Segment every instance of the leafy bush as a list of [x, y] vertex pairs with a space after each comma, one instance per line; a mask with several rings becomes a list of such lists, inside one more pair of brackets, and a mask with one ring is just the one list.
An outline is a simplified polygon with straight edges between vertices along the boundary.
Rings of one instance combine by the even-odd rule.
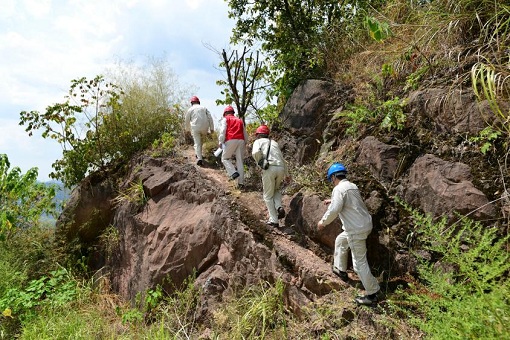
[[6, 154], [0, 154], [0, 204], [1, 208], [0, 215], [0, 241], [8, 239], [15, 233], [17, 229], [26, 229], [38, 223], [43, 213], [51, 215], [55, 214], [55, 204], [53, 200], [55, 196], [55, 187], [37, 183], [38, 170], [35, 168], [30, 169], [26, 174], [22, 174], [19, 167], [10, 168], [10, 163]]
[[345, 117], [345, 121], [348, 126], [345, 133], [352, 136], [356, 136], [358, 133], [361, 126], [370, 124], [375, 121], [377, 117], [376, 112], [369, 109], [362, 105], [349, 105], [346, 110], [341, 111], [335, 115], [335, 118]]
[[[408, 307], [405, 311], [412, 321], [432, 338], [464, 339], [469, 338], [500, 339], [510, 334], [510, 284], [508, 278], [510, 267], [510, 256], [507, 250], [510, 235], [501, 236], [497, 230], [463, 218], [457, 224], [449, 225], [445, 217], [436, 223], [432, 217], [423, 215], [402, 204], [410, 212], [416, 226], [420, 247], [430, 251], [437, 260], [430, 262], [423, 259], [419, 266], [420, 281], [410, 284], [409, 290], [401, 292], [401, 297]], [[397, 305], [403, 301], [395, 301]]]
[[163, 157], [168, 156], [172, 154], [176, 145], [176, 139], [174, 135], [168, 132], [164, 132], [161, 137], [155, 140], [152, 144], [152, 155], [155, 157]]
[[4, 294], [0, 300], [0, 309], [10, 309], [14, 315], [21, 317], [23, 322], [29, 320], [35, 316], [39, 307], [45, 304], [50, 304], [54, 306], [61, 306], [73, 300], [77, 294], [77, 282], [71, 277], [69, 272], [63, 268], [59, 268], [61, 269], [50, 272], [48, 276], [42, 276], [36, 279], [29, 281], [26, 287], [22, 288], [14, 287], [10, 289]]
[[133, 72], [120, 68], [117, 73], [111, 72], [109, 81], [103, 76], [97, 76], [93, 79], [89, 80], [84, 77], [76, 80], [72, 80], [70, 90], [63, 103], [58, 103], [48, 107], [45, 113], [34, 111], [20, 113], [20, 125], [27, 125], [26, 130], [31, 136], [35, 130], [43, 129], [42, 137], [55, 139], [63, 148], [63, 158], [54, 162], [50, 177], [62, 180], [68, 188], [80, 182], [90, 172], [103, 171], [114, 165], [123, 163], [136, 153], [147, 148], [164, 133], [170, 133], [174, 138], [180, 135], [183, 117], [183, 111], [180, 105], [183, 96], [174, 87], [178, 86], [172, 72], [160, 62], [154, 62], [148, 68], [137, 69]]
[[404, 128], [407, 117], [403, 112], [403, 108], [405, 104], [405, 101], [401, 100], [397, 97], [381, 104], [378, 109], [380, 113], [379, 113], [383, 118], [381, 125], [382, 128], [385, 128], [389, 131], [396, 129], [397, 130], [401, 130]]
[[380, 127], [390, 131], [395, 129], [400, 130], [404, 128], [407, 117], [403, 111], [403, 109], [405, 102], [397, 97], [384, 102], [378, 102], [374, 109], [370, 109], [362, 104], [347, 106], [347, 109], [340, 112], [335, 115], [335, 118], [344, 118], [345, 122], [348, 126], [345, 133], [352, 136], [357, 136], [361, 127], [372, 125], [381, 120]]

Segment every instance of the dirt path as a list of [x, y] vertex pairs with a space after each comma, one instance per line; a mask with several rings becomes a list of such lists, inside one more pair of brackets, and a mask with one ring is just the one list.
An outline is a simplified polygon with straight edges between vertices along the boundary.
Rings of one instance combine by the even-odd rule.
[[[270, 244], [279, 257], [289, 264], [295, 276], [295, 284], [313, 286], [317, 294], [322, 290], [328, 290], [341, 288], [345, 289], [350, 286], [331, 273], [331, 264], [318, 256], [312, 251], [303, 247], [294, 241], [295, 236], [292, 226], [286, 226], [282, 220], [279, 228], [268, 227], [265, 223], [268, 218], [267, 210], [262, 197], [262, 192], [248, 189], [239, 190], [234, 181], [230, 181], [224, 168], [221, 163], [213, 164], [205, 163], [203, 167], [196, 164], [193, 147], [189, 146], [182, 151], [189, 161], [194, 163], [197, 169], [209, 179], [225, 190], [226, 194], [231, 196], [238, 204], [241, 212], [241, 218], [254, 234], [259, 234], [265, 242]], [[290, 198], [285, 196], [284, 203], [289, 202]], [[355, 279], [352, 273], [351, 278]]]

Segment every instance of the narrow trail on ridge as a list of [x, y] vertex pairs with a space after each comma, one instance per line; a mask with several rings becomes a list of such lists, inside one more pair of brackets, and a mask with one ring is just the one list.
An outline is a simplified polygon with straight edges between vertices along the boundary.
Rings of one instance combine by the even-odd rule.
[[[234, 181], [230, 181], [223, 166], [219, 161], [215, 164], [210, 164], [205, 161], [203, 166], [197, 166], [193, 147], [189, 146], [182, 150], [184, 156], [190, 164], [194, 164], [198, 171], [222, 188], [239, 209], [241, 220], [261, 241], [270, 246], [285, 265], [294, 276], [294, 284], [301, 286], [304, 281], [312, 280], [317, 281], [319, 285], [324, 284], [331, 288], [343, 290], [346, 295], [346, 299], [352, 300], [355, 287], [359, 285], [359, 281], [355, 273], [350, 272], [350, 284], [339, 279], [331, 270], [331, 264], [320, 257], [311, 250], [299, 244], [299, 239], [306, 236], [295, 234], [291, 225], [284, 225], [285, 219], [280, 220], [280, 228], [269, 227], [265, 223], [268, 217], [266, 208], [261, 191], [247, 189], [239, 190]], [[288, 207], [289, 197], [284, 197], [284, 207], [288, 213]]]

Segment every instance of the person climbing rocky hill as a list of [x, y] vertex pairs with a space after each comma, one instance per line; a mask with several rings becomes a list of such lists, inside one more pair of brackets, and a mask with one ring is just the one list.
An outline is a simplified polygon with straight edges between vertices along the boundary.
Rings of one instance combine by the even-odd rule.
[[[196, 275], [195, 284], [203, 288], [204, 293], [198, 313], [206, 318], [223, 299], [241, 287], [280, 280], [284, 282], [287, 308], [298, 315], [302, 308], [340, 292], [347, 310], [353, 314], [360, 313], [352, 298], [362, 289], [356, 275], [350, 271], [351, 281], [344, 282], [331, 272], [333, 242], [340, 229], [338, 220], [318, 231], [316, 225], [326, 208], [322, 203], [323, 193], [312, 188], [300, 188], [296, 181], [282, 197], [287, 211], [281, 230], [264, 224], [267, 218], [260, 190], [238, 190], [228, 179], [221, 168], [196, 166], [191, 146], [187, 146], [172, 157], [152, 157], [149, 153], [133, 158], [126, 174], [115, 180], [111, 177], [90, 176], [72, 191], [70, 200], [57, 224], [58, 232], [67, 244], [81, 244], [82, 249], [95, 249], [90, 256], [90, 267], [103, 272], [109, 277], [113, 290], [129, 300], [157, 284], [179, 286], [189, 275]], [[450, 156], [459, 146], [450, 146], [442, 138], [444, 148], [439, 149], [427, 143], [401, 144], [389, 136], [367, 134], [356, 141], [338, 132], [341, 128], [333, 113], [348, 100], [337, 84], [312, 79], [298, 87], [287, 103], [281, 115], [283, 125], [278, 132], [282, 152], [295, 169], [312, 163], [325, 171], [333, 158], [347, 163], [352, 176], [365, 194], [364, 198], [374, 221], [374, 230], [368, 239], [369, 261], [384, 293], [392, 292], [401, 276], [416, 272], [416, 259], [404, 245], [410, 230], [389, 197], [398, 196], [413, 206], [436, 216], [449, 215], [454, 218], [456, 212], [481, 220], [497, 221], [509, 208], [508, 200], [495, 200], [495, 196], [503, 194], [488, 183], [473, 177], [473, 164]], [[453, 122], [440, 114], [431, 117], [431, 101], [423, 99], [425, 92], [411, 94], [408, 110], [416, 118], [413, 122], [422, 132], [438, 126], [449, 131], [482, 128], [475, 110], [463, 112], [463, 116]], [[110, 225], [118, 231], [118, 239], [106, 248], [99, 243], [99, 237]], [[120, 193], [133, 187], [138, 187], [138, 198], [118, 199]], [[365, 325], [378, 335], [385, 331], [368, 321]], [[436, 124], [429, 124], [422, 121], [425, 116]]]

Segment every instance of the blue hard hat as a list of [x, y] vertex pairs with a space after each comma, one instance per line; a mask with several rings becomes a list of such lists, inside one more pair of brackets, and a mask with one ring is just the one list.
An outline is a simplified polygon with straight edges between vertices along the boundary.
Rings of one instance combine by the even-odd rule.
[[327, 174], [327, 180], [330, 181], [331, 181], [332, 174], [333, 175], [337, 173], [342, 173], [346, 174], [347, 172], [347, 170], [345, 166], [341, 163], [335, 162], [329, 168]]

